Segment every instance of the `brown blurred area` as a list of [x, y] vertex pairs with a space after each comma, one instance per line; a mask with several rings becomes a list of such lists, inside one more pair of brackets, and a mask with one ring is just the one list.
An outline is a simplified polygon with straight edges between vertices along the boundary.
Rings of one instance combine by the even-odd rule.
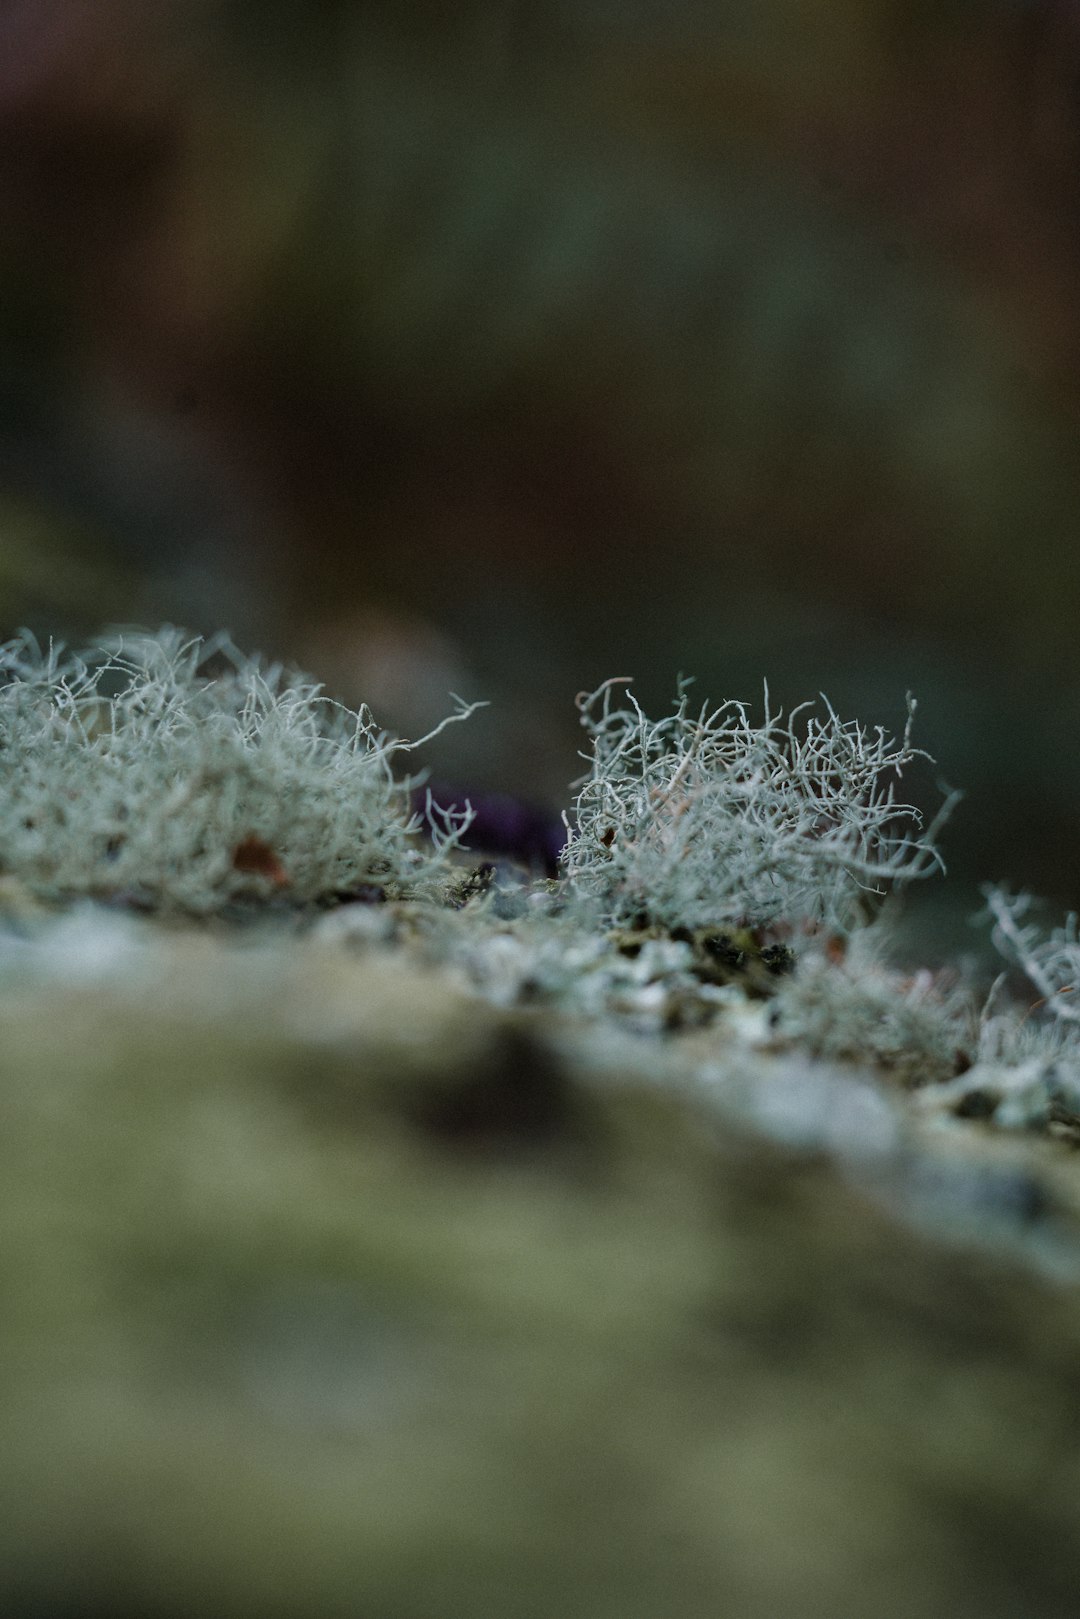
[[634, 674], [647, 702], [664, 704], [680, 669], [697, 673], [703, 693], [798, 700], [823, 688], [841, 711], [898, 725], [906, 687], [920, 695], [922, 738], [967, 797], [947, 845], [965, 904], [977, 879], [1006, 876], [1079, 903], [1080, 699], [1080, 6], [895, 0], [549, 0], [548, 5], [195, 0], [11, 0], [0, 9], [0, 624], [75, 634], [108, 620], [179, 620], [293, 657], [407, 732], [445, 711], [447, 687], [495, 700], [485, 717], [455, 731], [444, 767], [466, 781], [559, 800], [576, 768], [573, 692], [612, 674]]

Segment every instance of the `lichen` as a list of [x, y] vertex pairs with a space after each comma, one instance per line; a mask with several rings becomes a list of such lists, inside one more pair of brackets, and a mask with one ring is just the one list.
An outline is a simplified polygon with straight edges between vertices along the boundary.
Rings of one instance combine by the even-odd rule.
[[[299, 903], [371, 883], [395, 892], [418, 891], [441, 873], [469, 824], [468, 811], [441, 813], [428, 801], [428, 841], [410, 804], [415, 780], [395, 776], [395, 765], [416, 746], [380, 730], [366, 707], [353, 712], [330, 700], [314, 680], [239, 653], [224, 636], [206, 642], [169, 629], [154, 634], [117, 634], [81, 652], [39, 645], [26, 634], [0, 647], [0, 748], [5, 790], [0, 798], [0, 869], [47, 899], [123, 896], [146, 907], [206, 914], [242, 898], [265, 899], [278, 892]], [[451, 721], [472, 712], [460, 704]]]
[[856, 722], [842, 722], [827, 701], [823, 718], [805, 704], [785, 715], [771, 709], [766, 687], [762, 723], [755, 724], [741, 701], [691, 708], [688, 682], [681, 682], [672, 713], [656, 722], [647, 718], [631, 692], [617, 702], [621, 681], [612, 680], [578, 701], [589, 742], [589, 771], [579, 785], [562, 862], [569, 885], [616, 924], [637, 920], [690, 928], [744, 923], [849, 928], [888, 890], [944, 869], [934, 838], [950, 800], [928, 828], [917, 806], [896, 801], [896, 782], [907, 766], [928, 756], [911, 744], [914, 701], [909, 698], [907, 722], [900, 742]]

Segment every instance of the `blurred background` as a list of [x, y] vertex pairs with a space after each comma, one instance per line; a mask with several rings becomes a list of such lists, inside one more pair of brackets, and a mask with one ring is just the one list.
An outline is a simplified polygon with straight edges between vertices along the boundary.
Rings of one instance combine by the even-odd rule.
[[843, 714], [899, 729], [908, 687], [920, 697], [918, 737], [967, 796], [946, 837], [952, 894], [925, 895], [943, 950], [967, 941], [979, 880], [1008, 877], [1069, 905], [1080, 903], [1080, 4], [1052, 0], [423, 0], [8, 0], [0, 8], [0, 626], [76, 637], [110, 621], [179, 622], [300, 661], [345, 700], [367, 699], [382, 722], [412, 735], [446, 713], [448, 689], [494, 705], [447, 736], [438, 771], [472, 790], [502, 788], [558, 810], [579, 767], [574, 693], [612, 675], [633, 675], [646, 706], [665, 707], [679, 672], [696, 673], [702, 695], [798, 701], [823, 689]]

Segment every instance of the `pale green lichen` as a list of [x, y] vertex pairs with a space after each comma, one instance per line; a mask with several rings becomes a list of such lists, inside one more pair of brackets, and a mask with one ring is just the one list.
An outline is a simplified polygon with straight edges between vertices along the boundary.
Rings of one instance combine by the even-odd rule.
[[1019, 969], [1039, 998], [1025, 1008], [1000, 996], [1006, 974], [996, 981], [979, 1019], [975, 1067], [940, 1092], [938, 1102], [963, 1116], [988, 1120], [999, 1130], [1048, 1132], [1080, 1142], [1080, 1012], [1074, 1000], [1080, 989], [1080, 929], [1075, 915], [1069, 915], [1057, 929], [1042, 928], [1035, 918], [1036, 902], [1032, 896], [993, 885], [985, 889], [994, 945], [1011, 967]]
[[1000, 885], [989, 885], [984, 891], [993, 928], [993, 941], [1000, 954], [1012, 965], [1019, 967], [1040, 996], [1039, 1010], [1061, 1026], [1080, 1027], [1080, 920], [1070, 913], [1060, 927], [1047, 932], [1032, 918], [1037, 902], [1027, 893], [1013, 894]]
[[[151, 907], [207, 914], [239, 898], [282, 892], [300, 903], [372, 882], [396, 892], [417, 890], [437, 877], [468, 826], [469, 812], [442, 814], [429, 803], [430, 841], [418, 840], [421, 822], [412, 809], [413, 780], [395, 777], [394, 764], [416, 746], [380, 731], [366, 707], [353, 713], [328, 699], [317, 682], [240, 654], [224, 637], [207, 642], [165, 629], [157, 634], [119, 634], [81, 653], [39, 645], [26, 634], [0, 647], [0, 759], [5, 787], [0, 802], [0, 869], [47, 899], [123, 895]], [[451, 720], [471, 713], [461, 704]]]
[[909, 1087], [947, 1082], [967, 1063], [973, 1039], [973, 1022], [970, 995], [965, 986], [925, 970], [905, 974], [889, 965], [875, 928], [856, 936], [842, 960], [831, 961], [823, 952], [808, 953], [800, 962], [798, 972], [783, 980], [769, 1015], [774, 1041], [831, 1061], [839, 1060], [880, 1068]]
[[[856, 927], [884, 891], [942, 868], [935, 829], [896, 796], [896, 778], [922, 754], [911, 743], [912, 702], [900, 741], [835, 715], [766, 710], [757, 725], [740, 702], [692, 710], [684, 682], [673, 713], [655, 723], [612, 681], [579, 703], [591, 743], [590, 774], [579, 787], [559, 884], [499, 881], [450, 863], [470, 817], [430, 809], [427, 841], [413, 812], [416, 781], [393, 768], [415, 746], [378, 730], [366, 707], [354, 713], [329, 700], [312, 680], [242, 655], [225, 638], [204, 641], [170, 630], [111, 636], [80, 655], [20, 637], [0, 648], [0, 879], [19, 900], [120, 899], [148, 910], [219, 916], [241, 901], [287, 909], [345, 898], [436, 898], [440, 905], [348, 906], [320, 924], [330, 939], [375, 952], [400, 949], [456, 976], [476, 998], [507, 1010], [542, 1009], [554, 1019], [658, 1038], [680, 1029], [731, 1037], [748, 995], [770, 1002], [749, 1038], [817, 1060], [858, 1065], [937, 1092], [943, 1108], [1040, 1126], [1080, 1096], [1079, 943], [1075, 921], [1044, 937], [1028, 921], [1029, 901], [991, 892], [996, 941], [1025, 971], [1046, 1003], [1033, 1014], [1005, 1006], [980, 1018], [970, 989], [941, 975], [892, 969], [875, 930]], [[21, 924], [0, 943], [0, 966], [33, 955]]]
[[756, 725], [740, 701], [692, 708], [686, 681], [680, 684], [673, 712], [657, 722], [647, 718], [631, 692], [617, 700], [621, 681], [612, 680], [578, 701], [590, 745], [588, 775], [580, 782], [563, 862], [569, 885], [617, 924], [635, 919], [688, 928], [744, 922], [847, 929], [886, 891], [944, 868], [934, 837], [950, 801], [929, 828], [916, 806], [896, 801], [896, 782], [908, 764], [929, 757], [911, 745], [912, 699], [902, 739], [894, 742], [882, 729], [841, 721], [827, 701], [823, 718], [804, 705], [785, 715], [771, 710], [766, 687], [763, 720]]

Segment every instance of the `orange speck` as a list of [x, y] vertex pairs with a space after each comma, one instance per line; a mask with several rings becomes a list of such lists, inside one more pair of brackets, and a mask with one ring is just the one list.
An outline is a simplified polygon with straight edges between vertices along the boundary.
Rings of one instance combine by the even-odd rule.
[[275, 887], [287, 886], [290, 880], [272, 847], [263, 839], [255, 835], [248, 835], [235, 847], [232, 857], [233, 868], [238, 872], [268, 878]]

